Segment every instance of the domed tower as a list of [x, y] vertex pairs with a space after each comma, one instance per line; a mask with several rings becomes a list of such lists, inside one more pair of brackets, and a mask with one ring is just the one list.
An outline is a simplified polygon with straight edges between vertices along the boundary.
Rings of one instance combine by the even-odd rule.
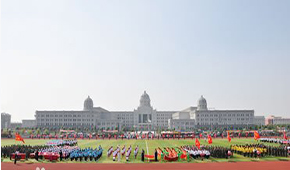
[[149, 96], [146, 92], [145, 90], [141, 97], [140, 102], [140, 107], [144, 106], [151, 107], [150, 101], [150, 97]]
[[93, 101], [90, 97], [89, 95], [88, 97], [84, 102], [84, 110], [93, 110]]
[[198, 101], [197, 111], [198, 110], [208, 110], [207, 107], [207, 103], [206, 99], [202, 96], [201, 97]]

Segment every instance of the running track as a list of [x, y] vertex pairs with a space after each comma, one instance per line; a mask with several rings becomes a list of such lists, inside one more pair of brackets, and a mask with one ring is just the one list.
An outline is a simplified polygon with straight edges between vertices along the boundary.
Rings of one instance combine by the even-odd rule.
[[290, 161], [270, 161], [268, 162], [251, 162], [219, 163], [148, 163], [144, 164], [140, 163], [116, 163], [112, 164], [102, 163], [101, 164], [95, 163], [48, 163], [44, 164], [39, 163], [29, 164], [23, 163], [19, 163], [15, 165], [12, 163], [1, 163], [1, 170], [35, 170], [37, 166], [40, 168], [44, 167], [47, 170], [57, 169], [58, 170], [80, 170], [87, 169], [91, 170], [93, 169], [116, 170], [174, 170], [178, 169], [183, 170], [190, 170], [194, 169], [203, 170], [252, 170], [250, 169], [259, 170], [271, 170], [275, 169], [280, 170], [290, 170]]

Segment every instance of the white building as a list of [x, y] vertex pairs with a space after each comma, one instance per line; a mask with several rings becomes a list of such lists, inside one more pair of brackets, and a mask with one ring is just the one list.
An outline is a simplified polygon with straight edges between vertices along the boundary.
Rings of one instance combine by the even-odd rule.
[[11, 115], [7, 113], [1, 113], [1, 129], [6, 128], [10, 128], [11, 124]]
[[84, 101], [84, 110], [66, 111], [36, 111], [35, 118], [36, 116], [36, 124], [38, 127], [57, 128], [67, 127], [76, 128], [89, 128], [106, 129], [147, 130], [167, 129], [168, 128], [178, 130], [189, 130], [202, 127], [230, 127], [228, 128], [251, 126], [261, 119], [254, 119], [254, 110], [211, 110], [207, 108], [207, 100], [202, 95], [198, 102], [197, 107], [190, 107], [181, 111], [158, 111], [151, 106], [151, 101], [149, 96], [145, 90], [141, 97], [139, 106], [132, 111], [109, 111], [100, 107], [94, 107], [93, 100], [89, 97]]
[[172, 120], [169, 120], [169, 125], [171, 128], [178, 129], [184, 129], [181, 127], [189, 128], [189, 129], [195, 126], [196, 128], [203, 127], [213, 128], [218, 127], [241, 127], [250, 126], [254, 125], [254, 110], [209, 110], [207, 107], [207, 103], [206, 99], [202, 96], [201, 97], [198, 101], [197, 107], [190, 107], [180, 112], [174, 113], [172, 117]]
[[31, 120], [27, 119], [26, 120], [22, 120], [22, 127], [25, 128], [31, 128], [36, 127], [36, 120], [30, 119]]
[[22, 123], [20, 122], [11, 122], [10, 127], [10, 128], [14, 129], [17, 128], [21, 128], [22, 127]]
[[260, 125], [265, 125], [265, 117], [263, 116], [255, 116], [254, 119], [254, 124], [257, 125], [262, 126]]
[[100, 107], [94, 107], [93, 100], [88, 96], [84, 103], [84, 109], [75, 111], [36, 111], [35, 118], [36, 116], [36, 123], [38, 127], [45, 127], [49, 128], [52, 127], [57, 128], [66, 127], [70, 127], [74, 128], [77, 127], [81, 128], [82, 127], [102, 129], [114, 129], [118, 128], [120, 130], [121, 128], [130, 129], [159, 129], [168, 129], [168, 119], [171, 119], [172, 114], [177, 111], [158, 111], [152, 107], [150, 103], [151, 101], [149, 95], [144, 90], [144, 94], [142, 94], [139, 107], [132, 111], [112, 111], [112, 112]]
[[290, 124], [290, 118], [288, 118], [276, 117], [272, 115], [268, 117], [267, 117], [266, 121], [266, 125], [283, 125]]
[[170, 129], [179, 130], [193, 130], [195, 127], [195, 121], [194, 114], [189, 110], [194, 110], [197, 108], [191, 107], [189, 108], [184, 110], [176, 113], [172, 114], [172, 119], [169, 119], [168, 121], [169, 127]]

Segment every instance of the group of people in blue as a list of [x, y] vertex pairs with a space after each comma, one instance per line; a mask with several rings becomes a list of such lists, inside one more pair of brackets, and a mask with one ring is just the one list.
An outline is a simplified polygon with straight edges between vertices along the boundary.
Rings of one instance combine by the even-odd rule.
[[94, 149], [92, 148], [79, 149], [79, 148], [74, 150], [71, 152], [69, 157], [71, 161], [75, 160], [76, 161], [84, 161], [82, 160], [86, 161], [90, 160], [91, 161], [97, 161], [102, 155], [103, 150], [101, 146], [98, 146], [100, 147]]

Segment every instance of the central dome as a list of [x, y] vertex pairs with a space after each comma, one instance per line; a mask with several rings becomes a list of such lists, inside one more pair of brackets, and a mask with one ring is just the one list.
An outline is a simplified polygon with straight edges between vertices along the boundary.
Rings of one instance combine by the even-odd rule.
[[204, 99], [203, 94], [198, 101], [198, 105], [197, 110], [208, 110], [207, 107], [207, 102], [205, 98]]
[[150, 101], [150, 97], [149, 96], [146, 92], [145, 90], [141, 97], [140, 102], [140, 106], [146, 106], [151, 107]]
[[84, 110], [93, 110], [93, 101], [90, 97], [89, 95], [88, 97], [84, 102]]

